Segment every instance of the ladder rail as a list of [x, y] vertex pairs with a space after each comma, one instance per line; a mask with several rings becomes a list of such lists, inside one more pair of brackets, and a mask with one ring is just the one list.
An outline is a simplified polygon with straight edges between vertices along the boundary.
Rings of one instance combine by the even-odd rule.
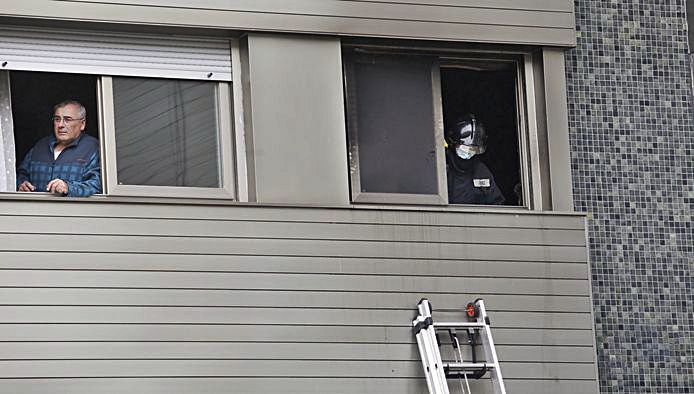
[[[434, 392], [434, 384], [431, 378], [430, 372], [432, 368], [430, 357], [428, 352], [425, 346], [425, 341], [424, 334], [421, 330], [418, 332], [416, 332], [415, 336], [417, 341], [418, 349], [421, 356], [423, 368], [425, 372], [426, 381], [428, 389], [430, 393]], [[416, 330], [419, 325], [424, 324], [424, 318], [420, 315], [413, 322], [413, 326]]]
[[483, 300], [479, 299], [476, 303], [479, 309], [479, 315], [477, 320], [485, 323], [482, 329], [486, 334], [481, 336], [482, 345], [485, 351], [486, 360], [494, 366], [490, 370], [490, 375], [495, 390], [495, 394], [506, 394], [505, 386], [501, 372], [497, 353], [496, 352], [495, 345], [491, 333], [491, 329], [489, 324], [487, 324], [490, 320], [487, 314], [486, 308]]
[[418, 305], [419, 315], [413, 322], [413, 326], [416, 331], [418, 346], [421, 342], [420, 351], [424, 350], [424, 353], [420, 353], [422, 356], [422, 360], [427, 383], [430, 393], [439, 394], [449, 394], [449, 391], [438, 346], [435, 329], [432, 323], [431, 308], [429, 301], [423, 298]]

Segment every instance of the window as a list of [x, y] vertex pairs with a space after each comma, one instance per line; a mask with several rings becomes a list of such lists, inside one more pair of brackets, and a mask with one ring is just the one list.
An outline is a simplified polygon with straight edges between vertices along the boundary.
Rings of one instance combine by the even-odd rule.
[[53, 124], [51, 119], [54, 105], [67, 99], [77, 100], [85, 107], [87, 115], [84, 133], [99, 139], [99, 127], [97, 87], [99, 77], [93, 75], [61, 73], [16, 71], [0, 71], [0, 80], [5, 82], [0, 84], [0, 115], [3, 120], [0, 132], [4, 148], [0, 153], [0, 161], [5, 167], [5, 178], [0, 191], [7, 192], [14, 192], [16, 188], [15, 177], [15, 170], [38, 140], [53, 133]]
[[229, 86], [223, 83], [145, 78], [121, 77], [102, 77], [104, 101], [104, 124], [107, 164], [106, 186], [110, 193], [117, 194], [217, 197], [233, 197], [230, 112], [231, 108]]
[[[352, 198], [353, 202], [435, 204], [466, 204], [528, 206], [528, 174], [526, 166], [522, 165], [527, 149], [527, 133], [523, 124], [523, 74], [525, 58], [522, 54], [515, 55], [452, 53], [433, 53], [429, 51], [402, 51], [380, 48], [346, 47], [344, 51], [346, 95]], [[486, 150], [467, 162], [457, 156], [450, 137], [457, 124], [470, 116], [486, 130]], [[468, 177], [470, 186], [481, 194], [475, 198], [460, 197], [460, 182]]]
[[143, 35], [49, 29], [19, 29], [4, 26], [0, 31], [0, 58], [4, 66], [0, 73], [0, 156], [1, 165], [0, 191], [14, 191], [13, 170], [39, 139], [54, 133], [50, 119], [54, 105], [68, 99], [78, 100], [87, 111], [85, 132], [98, 139], [100, 144], [103, 190], [105, 194], [145, 196], [235, 198], [235, 189], [231, 89], [231, 52], [238, 53], [237, 43], [226, 40], [157, 35]]

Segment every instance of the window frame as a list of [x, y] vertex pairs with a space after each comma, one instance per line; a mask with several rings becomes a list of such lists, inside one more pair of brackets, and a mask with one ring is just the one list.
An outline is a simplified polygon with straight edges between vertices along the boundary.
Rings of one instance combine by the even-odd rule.
[[[139, 57], [132, 56], [114, 66], [113, 62], [100, 66], [88, 63], [73, 66], [57, 67], [52, 63], [47, 67], [42, 63], [17, 66], [17, 62], [11, 67], [1, 70], [9, 74], [16, 71], [69, 74], [89, 74], [96, 77], [96, 112], [90, 116], [97, 116], [96, 125], [100, 151], [102, 192], [94, 196], [105, 197], [109, 196], [222, 199], [229, 201], [248, 201], [248, 185], [244, 134], [242, 73], [239, 39], [202, 36], [177, 36], [143, 33], [124, 34], [119, 32], [100, 32], [100, 35], [117, 40], [124, 45], [136, 45], [140, 49], [146, 49], [152, 39], [156, 40], [165, 47], [165, 56], [157, 59], [157, 64], [175, 64], [178, 55], [177, 46], [198, 48], [193, 44], [201, 43], [200, 48], [207, 48], [207, 44], [211, 43], [205, 62], [196, 61], [193, 67], [189, 64], [166, 67], [139, 66]], [[176, 80], [197, 80], [215, 84], [215, 93], [217, 125], [217, 145], [220, 186], [216, 187], [157, 186], [141, 185], [118, 185], [117, 178], [115, 135], [115, 121], [113, 103], [113, 85], [111, 80], [115, 77], [123, 77]], [[89, 30], [37, 29], [29, 33], [36, 35], [37, 42], [62, 34], [69, 38], [75, 34], [80, 40], [83, 34], [89, 34]], [[32, 197], [56, 197], [51, 193], [33, 192]], [[227, 52], [229, 63], [221, 65], [219, 56]], [[18, 193], [16, 190], [1, 193]], [[120, 42], [119, 38], [125, 38], [124, 42]], [[22, 158], [17, 158], [17, 166]]]
[[[399, 47], [375, 45], [345, 44], [343, 48], [344, 58], [344, 74], [345, 106], [348, 140], [348, 163], [350, 171], [351, 201], [356, 204], [398, 204], [407, 205], [416, 204], [452, 207], [474, 207], [498, 209], [513, 209], [536, 210], [542, 208], [541, 155], [537, 123], [534, 73], [537, 71], [533, 54], [529, 51], [517, 51], [474, 49], [454, 49]], [[393, 55], [426, 55], [438, 57], [432, 67], [432, 88], [435, 123], [433, 128], [435, 141], [443, 141], [444, 135], [442, 96], [440, 70], [446, 67], [454, 67], [470, 60], [481, 61], [514, 62], [517, 78], [516, 88], [518, 149], [519, 153], [519, 182], [521, 183], [523, 204], [514, 206], [504, 205], [449, 204], [448, 197], [445, 155], [443, 144], [436, 144], [438, 194], [424, 195], [401, 193], [373, 193], [361, 191], [360, 170], [357, 136], [358, 132], [356, 113], [357, 100], [354, 84], [349, 81], [355, 77], [353, 57], [359, 53]]]
[[221, 186], [217, 188], [177, 186], [124, 185], [118, 184], [117, 165], [117, 154], [115, 120], [115, 112], [113, 96], [113, 76], [101, 76], [98, 85], [100, 101], [100, 134], [102, 154], [101, 160], [104, 194], [118, 196], [193, 198], [213, 198], [236, 199], [235, 188], [235, 174], [234, 169], [235, 157], [233, 148], [232, 99], [231, 87], [229, 83], [220, 81], [210, 82], [215, 84], [215, 100], [217, 104], [216, 112], [218, 129], [217, 134]]
[[434, 119], [434, 139], [438, 194], [388, 193], [366, 192], [362, 191], [359, 161], [357, 116], [354, 109], [349, 106], [357, 106], [358, 99], [354, 88], [355, 84], [351, 84], [347, 79], [354, 78], [355, 74], [354, 66], [355, 62], [345, 63], [345, 84], [346, 120], [348, 129], [350, 181], [352, 198], [352, 202], [359, 203], [393, 203], [395, 195], [399, 203], [410, 204], [420, 204], [443, 205], [448, 203], [446, 173], [439, 171], [442, 165], [445, 169], [445, 154], [443, 145], [435, 142], [443, 140], [444, 136], [443, 123], [443, 115], [441, 101], [440, 67], [438, 61], [432, 64], [431, 74], [432, 86], [432, 111]]

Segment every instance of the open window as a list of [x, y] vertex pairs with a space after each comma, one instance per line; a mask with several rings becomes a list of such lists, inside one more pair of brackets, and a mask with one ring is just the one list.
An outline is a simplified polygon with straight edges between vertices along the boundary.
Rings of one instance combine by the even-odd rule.
[[[353, 201], [370, 203], [459, 204], [528, 206], [528, 175], [522, 159], [527, 140], [522, 114], [524, 110], [523, 75], [525, 57], [521, 55], [493, 55], [462, 53], [433, 53], [429, 51], [401, 51], [378, 48], [346, 47], [344, 51], [350, 171]], [[475, 157], [463, 159], [458, 155], [448, 133], [462, 120], [471, 117], [486, 130], [485, 147]], [[460, 195], [461, 182], [468, 182], [479, 196], [462, 199]], [[496, 193], [496, 198], [489, 198], [490, 193]], [[473, 171], [470, 163], [476, 163]]]
[[23, 159], [38, 140], [53, 133], [53, 106], [68, 98], [76, 100], [83, 104], [87, 112], [85, 133], [99, 139], [99, 129], [97, 87], [98, 77], [93, 75], [46, 72], [12, 71], [0, 71], [0, 115], [3, 121], [0, 127], [0, 148], [4, 148], [0, 154], [0, 165], [4, 170], [1, 191], [8, 192], [15, 191], [15, 167], [21, 163]]
[[105, 194], [142, 196], [235, 198], [234, 163], [231, 118], [231, 52], [237, 48], [227, 40], [60, 30], [29, 30], [0, 27], [0, 116], [0, 169], [3, 176], [0, 180], [0, 191], [14, 191], [14, 170], [38, 139], [53, 134], [52, 113], [54, 104], [70, 99], [79, 101], [87, 110], [85, 132], [99, 139], [103, 189]]

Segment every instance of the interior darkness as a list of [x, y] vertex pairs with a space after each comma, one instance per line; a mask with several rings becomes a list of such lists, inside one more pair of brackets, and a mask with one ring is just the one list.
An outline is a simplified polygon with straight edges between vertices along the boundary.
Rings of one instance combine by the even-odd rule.
[[64, 100], [71, 99], [78, 100], [87, 110], [87, 123], [84, 131], [98, 139], [97, 92], [97, 76], [90, 75], [36, 72], [12, 71], [10, 75], [11, 99], [15, 138], [17, 164], [21, 162], [27, 153], [39, 139], [53, 133], [53, 123], [51, 119], [54, 105]]
[[[519, 149], [518, 145], [516, 85], [516, 69], [513, 63], [496, 62], [480, 68], [478, 63], [468, 68], [455, 67], [441, 67], [441, 81], [444, 123], [447, 128], [465, 113], [473, 113], [486, 127], [488, 138], [486, 152], [479, 156], [494, 175], [497, 184], [506, 199], [505, 205], [521, 205], [520, 198], [514, 191], [514, 187], [520, 184]], [[519, 185], [518, 192], [522, 195]]]

